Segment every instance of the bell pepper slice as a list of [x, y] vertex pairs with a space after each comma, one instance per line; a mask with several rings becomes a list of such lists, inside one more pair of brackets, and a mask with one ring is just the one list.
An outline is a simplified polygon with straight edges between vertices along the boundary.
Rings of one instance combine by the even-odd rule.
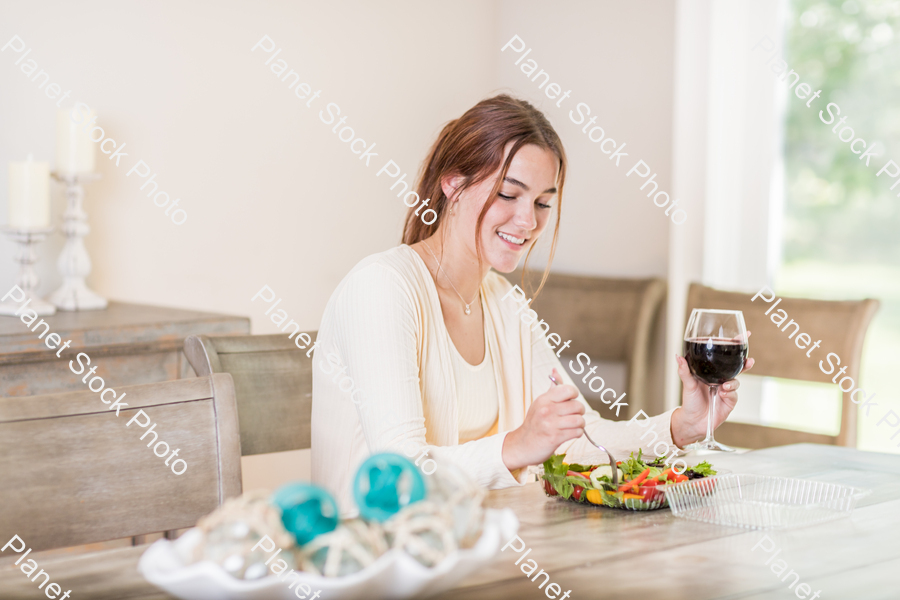
[[586, 497], [587, 501], [593, 504], [602, 504], [602, 498], [600, 490], [591, 489], [586, 491]]

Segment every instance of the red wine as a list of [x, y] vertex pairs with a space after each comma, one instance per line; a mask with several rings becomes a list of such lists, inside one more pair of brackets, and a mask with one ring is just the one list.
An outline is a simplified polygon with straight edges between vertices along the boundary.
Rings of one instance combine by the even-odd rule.
[[748, 354], [748, 344], [719, 338], [707, 338], [701, 339], [695, 338], [684, 341], [684, 355], [692, 373], [701, 380], [710, 385], [719, 385], [737, 376], [741, 371]]

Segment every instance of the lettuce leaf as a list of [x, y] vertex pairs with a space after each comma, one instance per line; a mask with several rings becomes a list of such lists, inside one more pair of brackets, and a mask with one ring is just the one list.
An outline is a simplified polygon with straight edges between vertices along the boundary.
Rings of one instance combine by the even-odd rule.
[[591, 481], [579, 476], [566, 476], [565, 480], [574, 485], [577, 485], [587, 489], [594, 489]]
[[591, 465], [584, 465], [573, 463], [568, 465], [568, 469], [577, 472], [581, 472], [589, 470], [591, 467]]
[[554, 475], [565, 476], [568, 469], [568, 466], [564, 464], [565, 455], [560, 454], [552, 456], [543, 463], [545, 473], [549, 475]]
[[624, 476], [629, 479], [632, 479], [649, 467], [642, 460], [642, 450], [639, 450], [637, 458], [635, 457], [633, 451], [629, 458], [623, 461], [619, 467], [622, 471]]
[[690, 468], [689, 470], [700, 475], [707, 476], [711, 476], [716, 474], [716, 472], [711, 466], [708, 462], [704, 461], [695, 466]]
[[613, 494], [609, 494], [604, 491], [601, 497], [603, 504], [615, 508], [621, 508], [623, 501], [622, 496], [622, 492], [616, 492]]
[[574, 491], [574, 486], [565, 478], [554, 478], [551, 482], [551, 484], [560, 496], [566, 499], [569, 499]]

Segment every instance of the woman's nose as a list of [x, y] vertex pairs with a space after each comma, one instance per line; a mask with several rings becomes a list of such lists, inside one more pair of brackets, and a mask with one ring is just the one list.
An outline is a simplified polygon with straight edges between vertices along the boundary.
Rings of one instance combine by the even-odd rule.
[[515, 219], [516, 225], [528, 230], [532, 230], [536, 227], [537, 223], [534, 206], [531, 202], [526, 200], [522, 202], [517, 208]]

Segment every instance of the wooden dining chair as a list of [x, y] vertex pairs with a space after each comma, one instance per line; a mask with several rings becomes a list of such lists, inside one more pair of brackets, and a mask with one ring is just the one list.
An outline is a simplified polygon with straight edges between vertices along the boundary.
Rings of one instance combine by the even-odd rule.
[[[240, 429], [242, 456], [311, 448], [312, 366], [312, 355], [283, 333], [270, 335], [222, 336], [193, 335], [185, 340], [184, 353], [197, 375], [227, 372], [234, 378]], [[312, 340], [316, 339], [317, 331], [304, 332]]]
[[[765, 314], [778, 300], [767, 303], [760, 298], [750, 301], [755, 294], [722, 291], [692, 282], [688, 292], [686, 319], [694, 308], [710, 308], [742, 311], [747, 329], [751, 331], [750, 355], [756, 360], [751, 374], [804, 381], [832, 383], [833, 375], [826, 374], [818, 367], [830, 351], [836, 353], [847, 370], [841, 377], [848, 376], [860, 387], [859, 373], [863, 343], [870, 322], [880, 305], [879, 300], [835, 301], [783, 297], [769, 316]], [[725, 422], [716, 431], [716, 439], [733, 446], [755, 449], [798, 443], [828, 444], [855, 447], [857, 436], [857, 406], [851, 400], [852, 389], [843, 393], [839, 435], [825, 435], [756, 424]], [[806, 332], [814, 342], [821, 339], [821, 346], [813, 351], [798, 347], [796, 337]], [[788, 317], [779, 327], [771, 318], [780, 310], [786, 311]], [[790, 323], [791, 319], [799, 325], [799, 331]]]
[[[550, 327], [550, 332], [558, 333], [563, 340], [573, 340], [571, 353], [584, 352], [594, 361], [608, 361], [626, 363], [626, 391], [630, 399], [627, 414], [623, 411], [619, 419], [628, 419], [648, 407], [648, 378], [652, 331], [665, 297], [666, 282], [658, 278], [630, 279], [567, 275], [551, 273], [543, 289], [530, 306]], [[542, 276], [541, 271], [527, 271], [526, 280], [534, 289]], [[522, 270], [503, 275], [512, 283], [521, 287]]]
[[16, 534], [35, 550], [67, 547], [190, 527], [229, 498], [241, 494], [241, 473], [238, 426], [232, 379], [227, 373], [207, 377], [112, 388], [127, 407], [120, 407], [118, 415], [101, 401], [99, 393], [91, 391], [0, 398], [0, 537], [4, 542]]

